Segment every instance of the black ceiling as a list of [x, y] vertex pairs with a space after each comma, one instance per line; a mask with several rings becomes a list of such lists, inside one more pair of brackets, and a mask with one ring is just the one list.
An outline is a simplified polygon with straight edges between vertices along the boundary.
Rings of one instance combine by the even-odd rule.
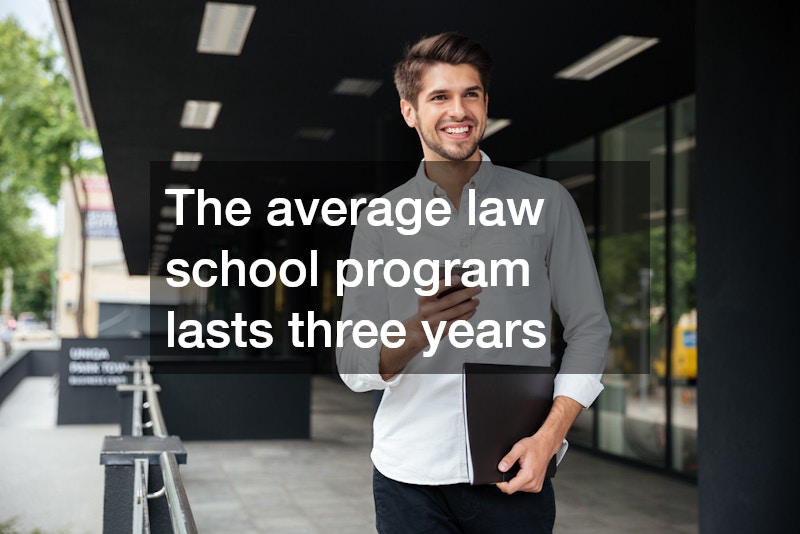
[[[496, 61], [490, 92], [490, 117], [510, 118], [514, 123], [481, 144], [494, 160], [528, 160], [692, 92], [694, 87], [694, 2], [683, 0], [656, 2], [635, 0], [540, 2], [517, 8], [503, 2], [336, 2], [249, 2], [258, 6], [241, 56], [198, 54], [196, 48], [205, 2], [149, 0], [114, 2], [103, 0], [69, 0], [69, 7], [77, 38], [91, 104], [103, 149], [130, 273], [148, 273], [151, 229], [147, 219], [150, 161], [168, 161], [175, 150], [202, 152], [204, 161], [331, 161], [414, 160], [422, 157], [415, 134], [400, 121], [397, 96], [391, 81], [391, 70], [405, 43], [440, 31], [457, 30], [483, 43]], [[553, 74], [619, 34], [659, 37], [659, 44], [589, 82], [556, 80]], [[222, 101], [222, 110], [213, 130], [188, 130], [178, 125], [186, 99]], [[332, 89], [342, 77], [377, 78], [384, 83], [370, 98], [334, 95]], [[330, 127], [336, 132], [328, 141], [306, 141], [294, 136], [300, 127]]]

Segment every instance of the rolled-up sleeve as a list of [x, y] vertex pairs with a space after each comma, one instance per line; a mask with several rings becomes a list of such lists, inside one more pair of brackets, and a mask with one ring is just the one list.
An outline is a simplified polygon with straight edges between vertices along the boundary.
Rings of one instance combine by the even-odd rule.
[[600, 379], [605, 366], [611, 329], [607, 315], [596, 269], [582, 219], [575, 203], [568, 191], [556, 182], [553, 234], [547, 256], [548, 273], [551, 287], [553, 308], [559, 316], [564, 327], [564, 339], [567, 345], [555, 385], [555, 395], [565, 395], [588, 407], [603, 389]]
[[584, 408], [588, 408], [602, 391], [604, 387], [600, 381], [601, 375], [579, 374], [571, 374], [559, 373], [556, 377], [553, 397], [564, 396], [568, 397], [580, 403]]

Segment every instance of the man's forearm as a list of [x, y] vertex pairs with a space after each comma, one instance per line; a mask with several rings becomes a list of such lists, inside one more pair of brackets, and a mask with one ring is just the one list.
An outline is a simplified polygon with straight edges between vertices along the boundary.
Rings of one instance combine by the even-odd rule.
[[571, 426], [583, 408], [582, 404], [569, 397], [563, 396], [559, 396], [554, 399], [553, 405], [547, 418], [537, 433], [547, 443], [551, 450], [550, 453], [555, 454], [559, 449]]
[[[415, 356], [428, 345], [427, 341], [424, 336], [414, 335], [408, 335], [400, 347], [390, 348], [384, 345], [381, 348], [379, 358], [379, 372], [383, 380], [389, 380], [402, 371]], [[414, 317], [403, 322], [407, 332], [414, 332], [408, 328], [410, 322], [417, 319]]]
[[526, 491], [537, 492], [541, 491], [548, 463], [551, 457], [557, 453], [571, 425], [583, 407], [580, 403], [567, 396], [559, 396], [554, 399], [553, 405], [545, 422], [533, 436], [524, 438], [517, 442], [498, 464], [498, 469], [505, 473], [518, 461], [521, 471], [509, 481], [498, 483], [497, 487], [505, 493], [510, 494], [519, 491]]
[[[381, 347], [379, 359], [379, 373], [384, 380], [388, 380], [402, 371], [415, 356], [430, 343], [422, 325], [423, 321], [431, 325], [438, 325], [445, 322], [443, 334], [446, 335], [452, 323], [458, 320], [468, 320], [474, 315], [479, 303], [478, 299], [473, 298], [482, 291], [480, 286], [462, 288], [443, 297], [435, 296], [420, 297], [419, 302], [418, 312], [404, 321], [405, 337], [403, 344], [398, 348]], [[453, 280], [454, 285], [460, 283], [460, 277], [456, 276]], [[438, 287], [451, 287], [442, 285], [443, 279]], [[439, 331], [438, 326], [434, 326], [435, 331]]]

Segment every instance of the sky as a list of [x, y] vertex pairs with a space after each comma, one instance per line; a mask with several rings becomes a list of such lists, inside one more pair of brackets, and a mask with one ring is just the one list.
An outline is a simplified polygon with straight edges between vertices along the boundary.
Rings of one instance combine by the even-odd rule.
[[0, 0], [0, 18], [4, 18], [9, 14], [14, 16], [20, 23], [27, 32], [41, 39], [46, 38], [50, 32], [55, 36], [55, 29], [51, 10], [49, 0]]
[[[52, 45], [60, 49], [51, 11], [49, 0], [0, 0], [0, 19], [4, 19], [9, 15], [13, 15], [24, 29], [30, 34], [40, 39], [45, 40], [52, 36]], [[28, 203], [34, 211], [33, 224], [41, 227], [47, 236], [54, 236], [58, 233], [59, 223], [57, 209], [41, 196], [36, 196]]]

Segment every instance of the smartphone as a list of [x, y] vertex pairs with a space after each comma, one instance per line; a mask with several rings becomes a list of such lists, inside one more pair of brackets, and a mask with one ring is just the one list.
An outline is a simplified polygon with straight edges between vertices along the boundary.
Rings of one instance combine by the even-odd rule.
[[[460, 282], [453, 286], [447, 288], [443, 291], [437, 295], [437, 298], [442, 298], [452, 293], [460, 290], [466, 287]], [[457, 275], [462, 276], [470, 270], [460, 267], [451, 267], [451, 276]], [[444, 268], [441, 268], [439, 272], [440, 276], [440, 279], [444, 279], [446, 275], [446, 272]]]

